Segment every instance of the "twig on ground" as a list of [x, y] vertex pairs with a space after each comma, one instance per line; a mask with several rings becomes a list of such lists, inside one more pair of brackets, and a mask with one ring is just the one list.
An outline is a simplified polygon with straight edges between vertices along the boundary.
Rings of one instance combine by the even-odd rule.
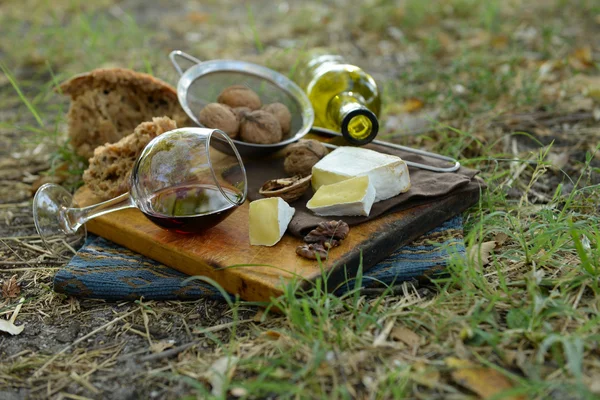
[[231, 322], [213, 326], [201, 329], [195, 329], [194, 328], [193, 333], [197, 334], [201, 334], [210, 333], [226, 329], [233, 326], [237, 324], [242, 324], [250, 322], [256, 322], [252, 319], [247, 319], [245, 320], [233, 321]]
[[172, 357], [189, 348], [193, 346], [198, 344], [196, 341], [191, 343], [187, 343], [173, 348], [162, 352], [141, 357], [139, 359], [140, 362], [149, 362]]

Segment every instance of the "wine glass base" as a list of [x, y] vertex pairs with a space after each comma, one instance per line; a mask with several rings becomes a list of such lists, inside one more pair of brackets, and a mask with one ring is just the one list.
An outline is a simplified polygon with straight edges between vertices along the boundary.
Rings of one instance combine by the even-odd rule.
[[34, 222], [38, 233], [46, 246], [52, 253], [62, 255], [71, 255], [84, 244], [87, 234], [84, 224], [74, 232], [69, 230], [66, 226], [66, 221], [64, 220], [63, 211], [73, 206], [73, 197], [67, 190], [60, 186], [55, 184], [44, 184], [39, 188], [34, 197], [33, 202], [33, 212]]

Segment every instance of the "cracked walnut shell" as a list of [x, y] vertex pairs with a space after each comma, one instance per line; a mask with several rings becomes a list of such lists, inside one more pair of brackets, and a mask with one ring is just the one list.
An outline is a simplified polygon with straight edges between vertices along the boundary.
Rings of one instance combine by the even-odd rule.
[[292, 202], [300, 198], [307, 191], [310, 186], [311, 176], [309, 176], [302, 178], [298, 176], [290, 178], [284, 178], [266, 181], [258, 192], [265, 197], [280, 197], [287, 202]]

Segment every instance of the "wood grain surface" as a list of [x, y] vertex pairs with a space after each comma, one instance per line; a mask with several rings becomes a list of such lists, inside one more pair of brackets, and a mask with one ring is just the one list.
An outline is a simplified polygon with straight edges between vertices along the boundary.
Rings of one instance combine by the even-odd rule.
[[[189, 275], [202, 275], [214, 280], [230, 293], [237, 294], [245, 301], [268, 301], [270, 297], [281, 295], [283, 285], [296, 277], [300, 285], [309, 285], [323, 273], [316, 261], [305, 259], [296, 255], [295, 250], [302, 240], [286, 234], [278, 244], [272, 247], [250, 246], [248, 234], [248, 202], [235, 210], [228, 218], [215, 227], [201, 234], [185, 235], [170, 232], [152, 224], [138, 209], [127, 209], [107, 214], [91, 220], [86, 224], [88, 231], [105, 238]], [[351, 228], [348, 238], [338, 247], [331, 250], [322, 267], [330, 276], [328, 283], [331, 288], [355, 274], [362, 256], [364, 271], [368, 269], [386, 257], [400, 246], [404, 245], [475, 203], [479, 197], [479, 186], [473, 183], [450, 195], [409, 209], [393, 213]], [[75, 202], [81, 206], [94, 204], [100, 201], [85, 185], [75, 195]]]
[[[445, 197], [401, 211], [391, 213], [351, 228], [350, 233], [340, 246], [331, 250], [326, 260], [322, 260], [322, 267], [315, 261], [296, 256], [296, 247], [303, 242], [287, 233], [274, 247], [250, 246], [248, 234], [248, 201], [238, 208], [224, 221], [203, 233], [186, 235], [170, 232], [155, 225], [138, 210], [131, 208], [106, 214], [89, 221], [86, 225], [88, 231], [105, 238], [189, 275], [201, 275], [213, 279], [229, 292], [249, 301], [267, 301], [273, 296], [279, 296], [282, 292], [282, 287], [291, 280], [296, 280], [299, 285], [308, 286], [324, 272], [329, 274], [328, 288], [332, 289], [338, 284], [355, 275], [361, 259], [365, 271], [384, 259], [396, 249], [432, 229], [477, 202], [479, 195], [479, 184], [472, 183]], [[95, 204], [101, 201], [84, 185], [75, 194], [75, 203], [82, 207]], [[230, 157], [215, 151], [214, 156], [219, 158]]]

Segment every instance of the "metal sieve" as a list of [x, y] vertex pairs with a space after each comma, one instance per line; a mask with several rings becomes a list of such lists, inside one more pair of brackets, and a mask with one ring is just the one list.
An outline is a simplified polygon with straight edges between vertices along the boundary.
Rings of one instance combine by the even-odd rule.
[[[263, 104], [278, 102], [285, 104], [292, 114], [290, 133], [280, 142], [273, 144], [256, 144], [232, 139], [241, 157], [261, 157], [277, 151], [305, 136], [309, 132], [327, 136], [342, 136], [341, 133], [319, 127], [313, 127], [314, 119], [314, 111], [308, 98], [301, 88], [284, 75], [263, 66], [238, 60], [216, 60], [202, 61], [182, 51], [176, 50], [170, 53], [169, 57], [180, 77], [177, 87], [178, 100], [186, 113], [195, 123], [202, 127], [198, 116], [203, 107], [210, 103], [214, 103], [223, 89], [233, 85], [243, 85], [255, 91], [259, 96]], [[436, 172], [454, 172], [460, 168], [460, 163], [455, 159], [442, 155], [382, 141], [374, 140], [372, 143], [450, 162], [452, 166], [442, 167], [407, 161], [407, 165]], [[223, 152], [233, 155], [230, 145], [215, 139], [213, 146]], [[178, 57], [192, 64], [188, 69], [184, 70], [177, 61]], [[327, 147], [333, 148], [338, 147], [327, 143]]]
[[[288, 145], [297, 141], [309, 132], [314, 122], [314, 113], [309, 100], [304, 92], [293, 82], [283, 75], [266, 67], [247, 62], [234, 60], [212, 60], [203, 62], [181, 51], [172, 51], [169, 56], [180, 77], [177, 87], [177, 93], [180, 104], [188, 116], [199, 126], [203, 126], [199, 121], [198, 116], [203, 107], [210, 103], [214, 103], [222, 90], [229, 86], [236, 85], [243, 85], [255, 91], [259, 96], [263, 104], [278, 102], [286, 105], [290, 111], [292, 116], [290, 133], [280, 142], [273, 144], [255, 144], [232, 139], [242, 157], [260, 157], [281, 149]], [[216, 140], [214, 146], [219, 150], [231, 155], [231, 147]], [[184, 71], [177, 61], [177, 57], [181, 57], [194, 65]]]

